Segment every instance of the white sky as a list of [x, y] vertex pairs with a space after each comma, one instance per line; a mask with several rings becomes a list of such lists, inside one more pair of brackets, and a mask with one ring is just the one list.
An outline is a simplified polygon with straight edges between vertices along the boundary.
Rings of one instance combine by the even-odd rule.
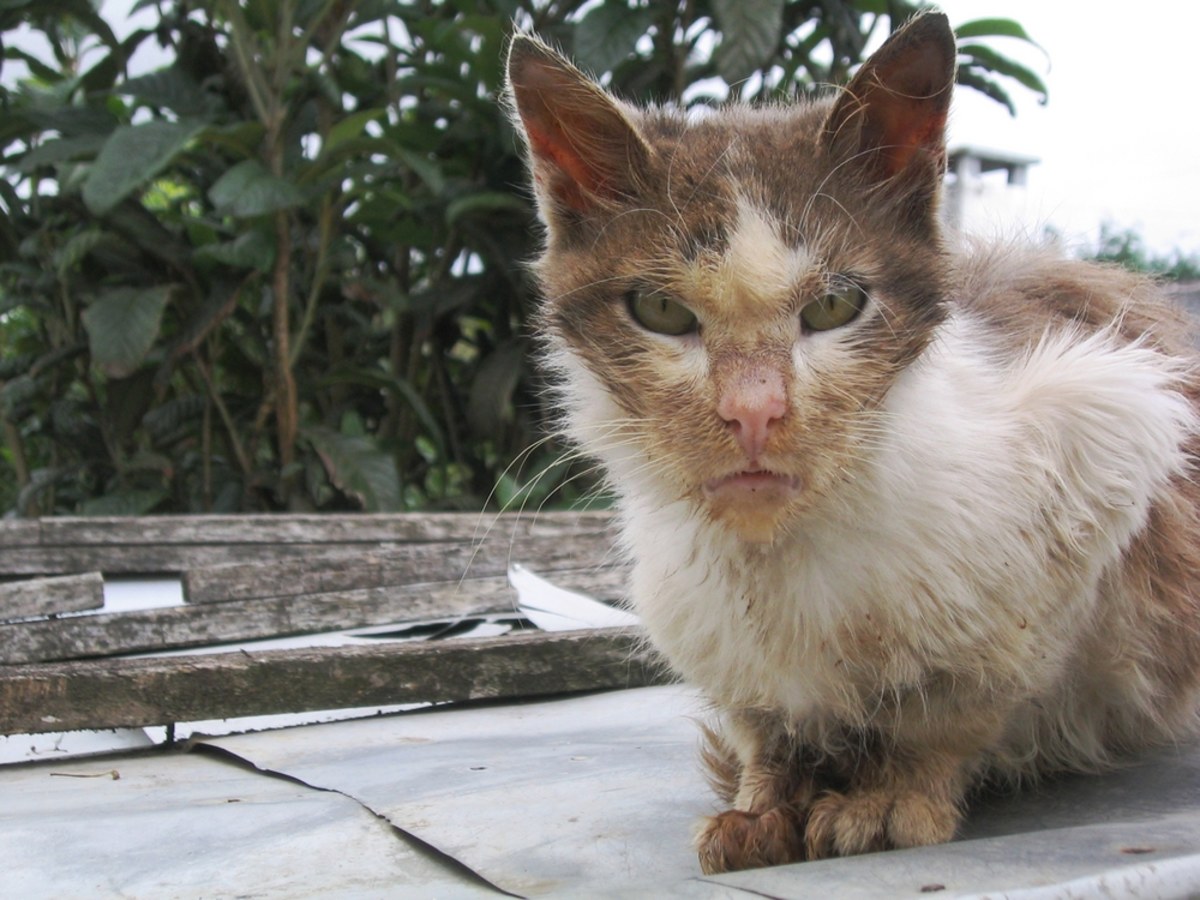
[[950, 126], [950, 144], [970, 144], [1038, 157], [1042, 162], [1029, 171], [1029, 204], [1022, 225], [1035, 232], [1046, 222], [1058, 228], [1069, 242], [1094, 237], [1102, 220], [1138, 230], [1153, 250], [1163, 253], [1177, 248], [1187, 253], [1200, 253], [1200, 106], [1196, 99], [1200, 4], [1191, 0], [1141, 0], [1131, 3], [1070, 3], [1051, 0], [940, 0], [953, 26], [977, 18], [1001, 16], [1018, 20], [1049, 57], [1027, 50], [1018, 42], [995, 38], [995, 48], [1019, 57], [1042, 75], [1049, 89], [1049, 104], [1043, 108], [1025, 88], [1012, 87], [1019, 114], [1012, 119], [1003, 108], [971, 91], [959, 91]]

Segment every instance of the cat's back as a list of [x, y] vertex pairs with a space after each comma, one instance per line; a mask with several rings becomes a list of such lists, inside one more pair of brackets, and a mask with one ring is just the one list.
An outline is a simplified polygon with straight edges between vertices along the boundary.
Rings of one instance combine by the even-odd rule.
[[[1025, 422], [1056, 448], [1054, 467], [1067, 496], [1089, 497], [1083, 506], [1096, 511], [1119, 511], [1121, 488], [1138, 484], [1144, 512], [1101, 578], [1096, 619], [1079, 644], [1077, 680], [1064, 689], [1064, 696], [1088, 695], [1105, 716], [1081, 719], [1065, 729], [1031, 716], [1025, 743], [1041, 747], [1050, 765], [1077, 767], [1096, 763], [1056, 738], [1105, 722], [1104, 747], [1135, 747], [1160, 735], [1192, 734], [1197, 726], [1196, 703], [1200, 682], [1200, 492], [1195, 470], [1200, 456], [1200, 362], [1195, 343], [1195, 322], [1153, 279], [1112, 266], [1063, 258], [1051, 248], [992, 245], [965, 248], [955, 259], [950, 301], [987, 336], [983, 345], [1000, 349], [1009, 387], [1021, 385], [1015, 407]], [[1097, 535], [1113, 529], [1112, 522], [1092, 525]], [[1118, 480], [1102, 486], [1110, 473]]]
[[983, 321], [995, 336], [1019, 351], [1039, 343], [1047, 334], [1069, 330], [1083, 339], [1102, 331], [1111, 333], [1118, 343], [1141, 341], [1170, 356], [1197, 359], [1196, 324], [1188, 313], [1172, 301], [1153, 278], [1112, 265], [1064, 258], [1055, 248], [1023, 245], [1017, 242], [987, 244], [966, 239], [953, 253], [952, 303]]

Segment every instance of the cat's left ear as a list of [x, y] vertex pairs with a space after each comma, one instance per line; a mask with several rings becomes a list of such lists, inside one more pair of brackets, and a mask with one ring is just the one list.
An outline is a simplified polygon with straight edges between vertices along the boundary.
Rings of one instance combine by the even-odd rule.
[[935, 193], [945, 166], [945, 130], [954, 80], [957, 51], [954, 36], [945, 15], [928, 12], [917, 16], [896, 32], [866, 61], [838, 99], [825, 125], [824, 142], [829, 151], [874, 184], [895, 179]]
[[563, 216], [586, 215], [603, 209], [616, 199], [636, 193], [637, 180], [652, 152], [622, 107], [595, 83], [540, 40], [526, 35], [516, 35], [509, 48], [508, 67], [509, 94], [528, 147], [537, 195], [544, 217], [552, 226]]

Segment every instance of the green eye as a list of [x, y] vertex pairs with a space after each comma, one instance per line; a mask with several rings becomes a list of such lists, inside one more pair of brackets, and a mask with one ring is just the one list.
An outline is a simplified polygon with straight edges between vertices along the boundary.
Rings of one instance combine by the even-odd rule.
[[674, 336], [680, 336], [698, 330], [698, 319], [687, 307], [661, 292], [655, 291], [633, 291], [628, 296], [628, 303], [631, 315], [641, 325], [648, 330], [656, 333]]
[[854, 285], [846, 285], [828, 293], [803, 307], [800, 312], [800, 318], [806, 331], [826, 331], [843, 326], [854, 320], [866, 306], [867, 296], [863, 289]]

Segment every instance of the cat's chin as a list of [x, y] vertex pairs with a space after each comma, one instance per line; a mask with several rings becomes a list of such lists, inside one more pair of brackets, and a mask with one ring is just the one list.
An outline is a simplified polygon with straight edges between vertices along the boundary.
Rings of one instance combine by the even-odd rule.
[[801, 491], [800, 478], [762, 470], [738, 472], [705, 482], [702, 489], [704, 497], [714, 519], [728, 526], [744, 540], [757, 543], [768, 543], [773, 541], [788, 511], [799, 498]]

